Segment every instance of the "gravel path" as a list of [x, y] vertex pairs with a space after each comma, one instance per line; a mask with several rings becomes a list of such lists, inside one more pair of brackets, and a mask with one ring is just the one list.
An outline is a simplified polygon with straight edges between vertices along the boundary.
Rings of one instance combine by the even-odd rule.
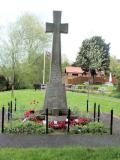
[[[0, 134], [0, 147], [54, 147], [73, 146], [78, 146], [95, 147], [99, 147], [116, 146], [120, 146], [120, 119], [115, 117], [114, 116], [113, 129], [113, 135], [105, 135], [107, 134], [101, 135], [66, 135], [68, 134], [60, 135], [10, 135]], [[106, 127], [109, 127], [110, 123], [110, 114], [104, 114], [101, 114], [101, 118], [104, 123], [105, 123]], [[1, 120], [1, 115], [0, 117], [0, 122]]]
[[94, 147], [101, 147], [120, 146], [120, 136], [116, 136], [112, 135], [113, 136], [108, 135], [108, 136], [103, 135], [101, 136], [97, 136], [77, 135], [49, 135], [31, 136], [33, 135], [24, 136], [0, 135], [0, 147], [56, 147], [73, 146], [77, 146]]

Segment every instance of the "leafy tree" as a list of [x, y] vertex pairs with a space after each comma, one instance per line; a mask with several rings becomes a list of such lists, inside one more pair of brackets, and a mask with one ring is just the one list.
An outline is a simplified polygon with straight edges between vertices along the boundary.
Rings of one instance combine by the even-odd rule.
[[62, 73], [66, 72], [65, 71], [65, 68], [68, 66], [70, 66], [70, 63], [67, 57], [65, 56], [67, 55], [63, 55], [62, 58]]
[[110, 44], [106, 44], [104, 40], [103, 41], [102, 37], [99, 36], [95, 36], [89, 39], [85, 39], [82, 43], [82, 47], [81, 45], [80, 50], [77, 56], [76, 61], [73, 65], [78, 66], [79, 66], [83, 69], [91, 72], [91, 74], [93, 77], [94, 78], [95, 73], [96, 75], [96, 70], [101, 70], [106, 72], [109, 68], [110, 59], [109, 52]]
[[[9, 77], [14, 85], [16, 86], [14, 87], [30, 87], [34, 81], [41, 81], [42, 73], [41, 75], [43, 68], [43, 59], [41, 56], [45, 48], [49, 46], [49, 42], [51, 42], [51, 39], [45, 34], [43, 25], [42, 24], [38, 19], [36, 16], [27, 13], [22, 16], [14, 23], [10, 26], [7, 35], [1, 40], [0, 41], [0, 50], [2, 54], [1, 53], [0, 59], [2, 63], [0, 63], [1, 65], [1, 72], [5, 72], [3, 73], [6, 74], [6, 77]], [[35, 63], [37, 59], [41, 61], [41, 63]]]
[[110, 71], [112, 74], [113, 76], [114, 74], [116, 76], [118, 69], [119, 71], [120, 65], [117, 60], [116, 57], [110, 57]]
[[117, 89], [120, 93], [120, 65], [115, 57], [111, 57], [110, 60], [110, 70], [112, 74], [113, 75], [117, 78], [118, 82], [117, 87]]

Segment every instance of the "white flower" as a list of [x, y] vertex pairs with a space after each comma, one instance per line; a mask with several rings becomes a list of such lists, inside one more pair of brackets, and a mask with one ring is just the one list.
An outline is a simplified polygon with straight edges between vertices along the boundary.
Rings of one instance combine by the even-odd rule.
[[44, 120], [42, 121], [43, 125], [46, 125], [46, 120]]
[[78, 119], [75, 119], [75, 122], [78, 123]]
[[57, 121], [55, 119], [54, 121], [54, 125], [57, 125]]

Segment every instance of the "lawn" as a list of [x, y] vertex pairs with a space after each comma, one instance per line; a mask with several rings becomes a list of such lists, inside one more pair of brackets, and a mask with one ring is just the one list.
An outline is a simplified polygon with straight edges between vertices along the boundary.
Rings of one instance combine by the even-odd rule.
[[73, 147], [67, 147], [65, 148], [56, 148], [58, 149], [52, 148], [41, 149], [39, 148], [31, 148], [23, 149], [19, 148], [15, 149], [12, 148], [0, 149], [0, 159], [3, 160], [40, 160], [79, 160], [77, 159], [82, 160], [116, 160], [120, 159], [120, 148], [97, 148]]
[[[79, 160], [77, 159], [84, 160], [88, 160], [86, 159], [93, 160], [105, 160], [107, 159], [112, 160], [116, 160], [120, 159], [120, 147], [116, 148], [95, 148], [75, 147], [66, 147], [64, 148], [35, 148], [6, 148], [0, 149], [0, 159], [3, 160], [32, 160], [53, 160], [51, 159], [58, 160]], [[44, 91], [24, 90], [17, 90], [19, 91], [15, 91], [15, 96], [17, 99], [17, 110], [23, 114], [25, 110], [31, 109], [35, 109], [37, 110], [43, 107], [45, 93]], [[103, 95], [90, 95], [89, 100], [89, 107], [90, 111], [93, 111], [93, 105], [95, 101], [97, 104], [101, 104], [101, 111], [104, 112], [110, 112], [110, 109], [113, 108], [115, 114], [120, 116], [120, 103], [119, 99], [105, 96]], [[69, 107], [74, 111], [82, 111], [82, 112], [86, 111], [86, 104], [87, 94], [71, 92], [67, 92], [67, 97], [68, 107]], [[9, 100], [10, 102], [11, 98], [11, 92], [1, 92], [0, 95], [0, 104], [1, 108], [4, 104], [6, 108]], [[35, 102], [32, 100], [35, 100], [39, 102], [39, 103], [34, 104], [33, 102]]]
[[[21, 110], [22, 111], [30, 109], [34, 109], [38, 110], [38, 109], [42, 108], [42, 107], [44, 103], [44, 99], [45, 93], [44, 91], [36, 90], [38, 91], [32, 90], [16, 90], [13, 96], [17, 98], [17, 110]], [[101, 105], [101, 112], [110, 112], [111, 109], [114, 109], [114, 114], [120, 116], [120, 100], [117, 98], [110, 97], [103, 95], [99, 95], [95, 94], [89, 96], [89, 111], [93, 111], [93, 108], [94, 102]], [[82, 111], [82, 112], [86, 111], [86, 106], [87, 94], [83, 93], [67, 92], [67, 101], [68, 107], [69, 107], [74, 111]], [[8, 101], [12, 100], [11, 99], [11, 92], [9, 91], [6, 92], [0, 92], [0, 106], [1, 108], [4, 104], [6, 108], [7, 107]], [[34, 104], [33, 100], [35, 100], [39, 102]]]

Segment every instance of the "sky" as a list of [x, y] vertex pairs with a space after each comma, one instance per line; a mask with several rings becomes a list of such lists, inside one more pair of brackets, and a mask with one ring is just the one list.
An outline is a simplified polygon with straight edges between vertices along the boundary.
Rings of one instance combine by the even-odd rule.
[[93, 36], [102, 36], [106, 43], [110, 43], [110, 55], [120, 59], [120, 0], [5, 0], [1, 0], [0, 7], [0, 26], [4, 27], [8, 27], [9, 23], [14, 23], [17, 19], [18, 17], [22, 15], [26, 12], [29, 12], [37, 16], [44, 24], [44, 26], [46, 22], [53, 22], [53, 10], [57, 10], [62, 11], [62, 20], [61, 18], [62, 23], [68, 23], [69, 27], [68, 34], [61, 34], [61, 49], [62, 55], [66, 54], [66, 56], [70, 62], [74, 62], [76, 58], [78, 52], [83, 40], [87, 38], [89, 38]]

